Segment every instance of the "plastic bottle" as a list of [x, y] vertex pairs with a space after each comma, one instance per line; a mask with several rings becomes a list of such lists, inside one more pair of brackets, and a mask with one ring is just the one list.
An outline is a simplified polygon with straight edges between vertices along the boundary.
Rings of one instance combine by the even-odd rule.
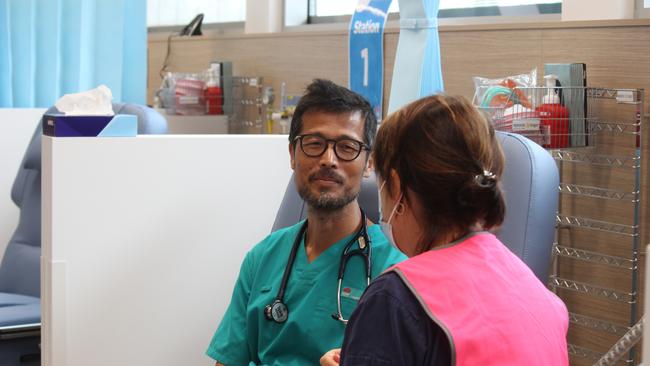
[[569, 112], [567, 108], [561, 104], [560, 98], [555, 91], [558, 77], [551, 74], [544, 77], [546, 82], [547, 92], [542, 100], [542, 104], [536, 109], [541, 119], [540, 126], [543, 138], [542, 146], [546, 148], [565, 148], [569, 146]]
[[219, 81], [212, 70], [208, 74], [208, 80], [206, 83], [206, 87], [204, 91], [204, 94], [206, 106], [206, 113], [210, 115], [218, 115], [223, 114], [223, 95], [222, 90], [219, 84]]

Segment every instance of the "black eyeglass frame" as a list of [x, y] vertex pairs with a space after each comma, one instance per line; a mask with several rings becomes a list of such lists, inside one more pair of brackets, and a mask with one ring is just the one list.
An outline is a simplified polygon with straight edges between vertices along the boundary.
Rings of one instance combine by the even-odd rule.
[[[297, 135], [293, 141], [295, 150], [295, 145], [299, 143], [301, 149], [304, 154], [309, 157], [319, 157], [323, 155], [329, 148], [331, 142], [333, 146], [333, 150], [335, 154], [338, 159], [343, 161], [350, 162], [356, 160], [360, 156], [362, 151], [370, 151], [370, 146], [365, 143], [361, 141], [350, 138], [345, 137], [337, 140], [335, 139], [329, 139], [322, 136], [318, 134], [303, 134], [301, 135]], [[336, 148], [338, 143], [344, 141], [350, 141], [358, 144], [360, 148], [358, 149], [357, 153], [353, 158], [349, 159], [344, 158], [339, 155]], [[303, 137], [316, 137], [326, 142], [323, 149], [320, 153], [314, 155], [306, 152], [303, 145]]]

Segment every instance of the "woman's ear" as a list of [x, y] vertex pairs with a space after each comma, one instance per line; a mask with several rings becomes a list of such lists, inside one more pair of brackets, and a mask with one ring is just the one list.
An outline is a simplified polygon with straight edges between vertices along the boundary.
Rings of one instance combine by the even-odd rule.
[[391, 169], [390, 173], [390, 177], [391, 195], [397, 196], [402, 192], [401, 181], [395, 169]]

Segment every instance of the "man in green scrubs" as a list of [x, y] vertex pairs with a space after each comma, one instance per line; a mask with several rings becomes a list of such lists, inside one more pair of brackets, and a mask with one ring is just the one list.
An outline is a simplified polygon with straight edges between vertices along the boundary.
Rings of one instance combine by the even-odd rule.
[[[288, 314], [286, 321], [282, 322], [266, 319], [264, 308], [275, 301], [295, 241], [305, 222], [273, 232], [248, 252], [242, 264], [230, 304], [206, 352], [219, 365], [231, 366], [248, 365], [316, 365], [324, 353], [341, 345], [346, 324], [333, 318], [332, 314], [338, 314], [337, 298], [338, 273], [344, 248], [362, 227], [361, 213], [357, 200], [361, 185], [362, 177], [370, 174], [369, 150], [376, 131], [376, 119], [369, 103], [360, 95], [326, 80], [315, 80], [308, 87], [295, 110], [289, 136], [289, 152], [297, 190], [307, 204], [307, 227], [299, 242], [283, 298]], [[341, 312], [345, 320], [349, 318], [366, 286], [367, 280], [363, 256], [353, 256], [347, 263], [341, 293]], [[376, 277], [389, 267], [406, 258], [391, 246], [381, 232], [380, 227], [367, 221], [367, 229], [372, 248], [371, 263], [371, 278]], [[360, 248], [359, 241], [352, 244], [352, 250]]]

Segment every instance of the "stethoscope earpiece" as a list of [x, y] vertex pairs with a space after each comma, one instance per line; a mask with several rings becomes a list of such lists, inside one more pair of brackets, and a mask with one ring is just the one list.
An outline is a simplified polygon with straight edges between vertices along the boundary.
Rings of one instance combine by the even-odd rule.
[[334, 320], [342, 322], [343, 324], [347, 324], [348, 322], [349, 321], [345, 319], [338, 313], [332, 313], [331, 316]]

